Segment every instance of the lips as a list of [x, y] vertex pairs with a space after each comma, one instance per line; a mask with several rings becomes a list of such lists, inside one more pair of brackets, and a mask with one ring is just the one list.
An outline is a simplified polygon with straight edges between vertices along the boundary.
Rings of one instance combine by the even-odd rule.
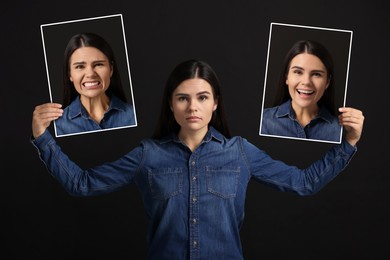
[[296, 89], [297, 92], [301, 95], [312, 95], [314, 92], [314, 90], [300, 89]]
[[85, 82], [83, 83], [83, 87], [87, 89], [95, 89], [99, 87], [100, 86], [100, 82], [98, 81], [95, 81], [91, 82]]
[[200, 120], [200, 117], [194, 116], [189, 116], [191, 117], [187, 117], [186, 120], [191, 121], [195, 121]]

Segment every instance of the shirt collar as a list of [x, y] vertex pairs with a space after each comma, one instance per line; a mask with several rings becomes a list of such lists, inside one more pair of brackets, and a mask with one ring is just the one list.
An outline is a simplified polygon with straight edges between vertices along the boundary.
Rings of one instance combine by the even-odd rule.
[[81, 103], [80, 98], [78, 95], [71, 103], [68, 107], [69, 112], [69, 116], [71, 119], [75, 118], [79, 116], [88, 116], [88, 114], [84, 107], [83, 107]]
[[[80, 96], [77, 96], [71, 103], [69, 106], [69, 116], [71, 119], [75, 118], [79, 116], [87, 117], [89, 116], [87, 111], [86, 110], [82, 105], [80, 100]], [[112, 95], [110, 102], [109, 107], [106, 112], [110, 111], [111, 110], [120, 110], [125, 111], [125, 108], [126, 104], [116, 96]]]
[[[276, 117], [280, 118], [281, 117], [289, 116], [291, 119], [295, 119], [295, 115], [291, 105], [291, 99], [287, 101], [279, 106], [277, 111], [276, 113]], [[329, 123], [333, 122], [332, 121], [333, 116], [330, 112], [325, 106], [321, 106], [320, 109], [319, 113], [316, 117], [316, 119], [321, 119]]]
[[320, 109], [320, 111], [318, 115], [317, 114], [317, 118], [320, 118], [329, 123], [331, 123], [333, 118], [335, 117], [330, 113], [330, 111], [324, 106], [323, 105]]
[[276, 117], [280, 118], [281, 117], [290, 116], [290, 118], [294, 118], [294, 111], [292, 110], [291, 103], [291, 99], [290, 99], [279, 106], [276, 113]]
[[[212, 126], [209, 126], [209, 129], [205, 136], [203, 140], [203, 142], [207, 143], [211, 141], [213, 139], [221, 143], [223, 142], [224, 138], [224, 136]], [[176, 142], [180, 143], [181, 142], [177, 134], [175, 133], [171, 133], [165, 137], [161, 138], [159, 142], [162, 144], [165, 143], [172, 142]]]

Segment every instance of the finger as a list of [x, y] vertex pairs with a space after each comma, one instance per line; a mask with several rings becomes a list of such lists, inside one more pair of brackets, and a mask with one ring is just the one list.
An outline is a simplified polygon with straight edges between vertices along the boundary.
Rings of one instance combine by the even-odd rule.
[[364, 119], [363, 112], [357, 109], [346, 107], [342, 107], [344, 108], [339, 108], [339, 110], [341, 113], [339, 116], [339, 120], [345, 122], [356, 122], [358, 123], [363, 121]]
[[47, 108], [61, 108], [62, 106], [62, 104], [58, 103], [43, 103], [45, 104], [38, 105], [34, 108], [36, 109]]
[[37, 112], [34, 116], [34, 118], [42, 120], [47, 119], [51, 119], [55, 118], [56, 119], [61, 116], [62, 116], [63, 112], [64, 111], [58, 110], [60, 111], [47, 111]]
[[61, 104], [55, 103], [44, 103], [46, 104], [42, 104], [35, 107], [34, 111], [43, 111], [53, 109], [59, 109], [63, 106]]
[[35, 107], [35, 109], [33, 113], [33, 117], [38, 118], [49, 118], [58, 117], [62, 115], [63, 111], [61, 108], [62, 105], [57, 103], [47, 103]]
[[363, 123], [364, 119], [364, 116], [361, 114], [344, 113], [339, 115], [339, 120], [343, 122], [348, 122]]
[[359, 111], [361, 112], [361, 111], [355, 108], [349, 107], [341, 107], [340, 106], [339, 111], [343, 113], [346, 112], [357, 111], [355, 112]]

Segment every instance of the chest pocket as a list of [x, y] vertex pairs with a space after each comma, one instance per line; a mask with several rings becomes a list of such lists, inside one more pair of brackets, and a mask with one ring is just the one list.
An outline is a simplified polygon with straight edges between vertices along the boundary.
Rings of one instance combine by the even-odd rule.
[[183, 181], [183, 176], [181, 168], [164, 168], [160, 169], [154, 169], [148, 171], [148, 177], [149, 185], [152, 197], [160, 200], [164, 200], [177, 195], [177, 194], [182, 193]]
[[240, 167], [214, 167], [206, 166], [206, 179], [207, 191], [224, 199], [233, 198], [236, 196], [237, 188], [239, 180], [240, 171]]

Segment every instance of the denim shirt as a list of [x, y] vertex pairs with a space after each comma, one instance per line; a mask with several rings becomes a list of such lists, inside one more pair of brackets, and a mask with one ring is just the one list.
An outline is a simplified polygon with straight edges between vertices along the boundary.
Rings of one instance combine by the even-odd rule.
[[302, 127], [296, 119], [295, 114], [292, 108], [291, 99], [278, 106], [264, 109], [262, 119], [260, 134], [263, 135], [272, 135], [303, 139], [309, 139], [320, 140], [337, 143], [340, 143], [341, 139], [341, 132], [342, 128], [338, 121], [337, 117], [332, 115], [328, 109], [324, 106], [321, 107], [319, 113], [309, 124], [304, 127]]
[[145, 210], [149, 220], [147, 238], [149, 248], [148, 259], [164, 260], [185, 259], [243, 259], [242, 249], [239, 232], [244, 220], [245, 199], [248, 182], [252, 179], [283, 191], [293, 192], [300, 195], [310, 195], [317, 192], [340, 173], [348, 164], [357, 149], [345, 141], [332, 147], [322, 158], [304, 170], [273, 159], [264, 152], [241, 137], [226, 138], [211, 126], [202, 143], [193, 152], [174, 135], [159, 140], [149, 139], [144, 140], [135, 148], [118, 160], [88, 169], [81, 169], [65, 155], [47, 130], [43, 135], [31, 141], [38, 150], [39, 155], [49, 171], [70, 194], [77, 196], [90, 196], [112, 192], [130, 184], [135, 184], [142, 195]]
[[129, 126], [135, 125], [135, 117], [134, 110], [132, 105], [124, 102], [114, 95], [112, 95], [109, 107], [99, 124], [91, 118], [86, 110], [81, 103], [79, 95], [74, 99], [69, 106], [64, 109], [62, 117], [61, 117], [55, 121], [55, 125], [56, 133], [58, 136], [62, 135], [75, 134], [106, 129]]

